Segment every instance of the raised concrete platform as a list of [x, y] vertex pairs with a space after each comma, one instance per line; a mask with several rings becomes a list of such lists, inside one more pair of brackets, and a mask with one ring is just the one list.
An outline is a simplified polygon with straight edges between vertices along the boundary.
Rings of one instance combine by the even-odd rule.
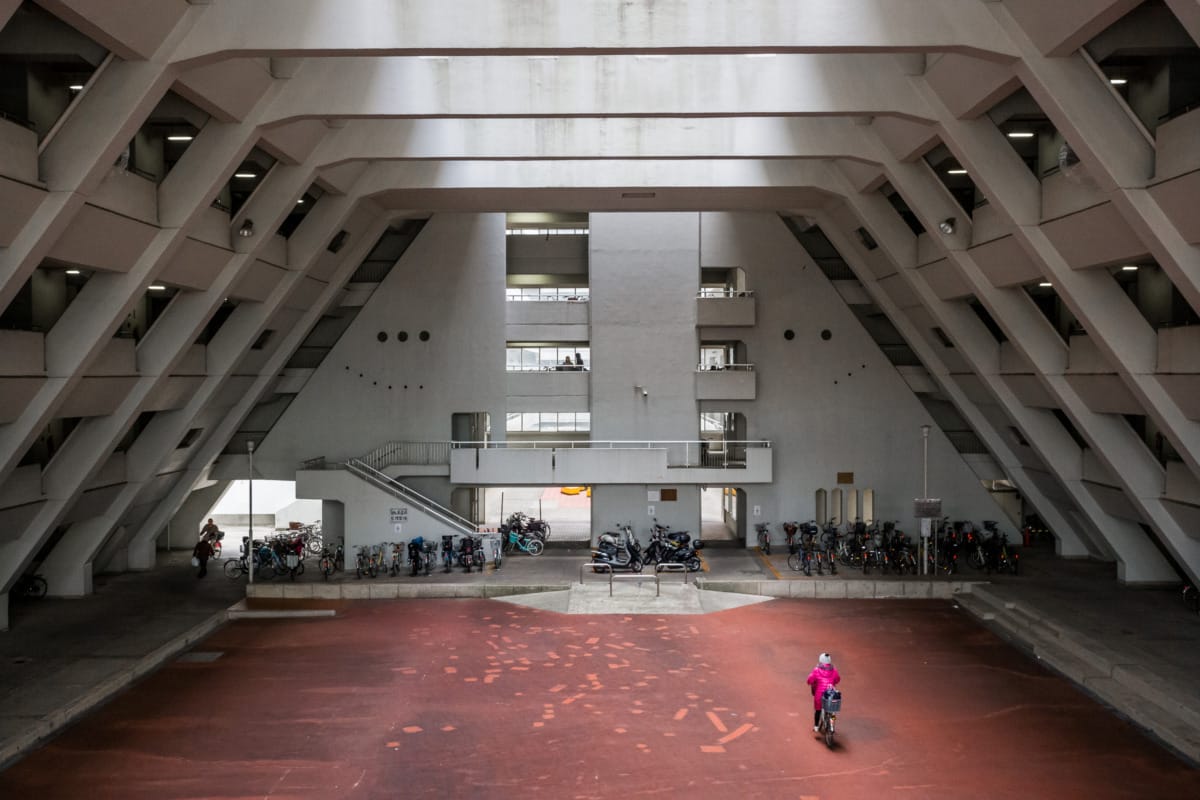
[[[1151, 733], [1193, 763], [1200, 764], [1200, 693], [1194, 680], [1189, 687], [1172, 680], [1169, 672], [1157, 670], [1155, 663], [1146, 659], [1145, 654], [1114, 648], [1082, 632], [1077, 625], [1056, 617], [1053, 609], [1007, 599], [991, 587], [974, 587], [970, 594], [959, 597], [959, 604], [1007, 639]], [[1122, 623], [1114, 619], [1114, 627]]]
[[607, 581], [572, 585], [566, 590], [545, 592], [532, 595], [514, 595], [497, 599], [518, 605], [569, 614], [633, 614], [690, 615], [710, 613], [768, 601], [767, 596], [702, 591], [692, 584], [682, 584], [676, 580], [662, 583], [657, 591], [652, 578], [641, 582], [618, 581], [613, 584], [611, 596]]
[[714, 592], [730, 592], [748, 595], [759, 595], [774, 598], [813, 599], [950, 599], [972, 591], [974, 586], [984, 585], [984, 581], [958, 580], [927, 580], [912, 578], [902, 580], [834, 577], [827, 578], [780, 580], [727, 580], [700, 577], [696, 582], [701, 589]]
[[372, 600], [434, 598], [500, 598], [516, 594], [529, 594], [567, 589], [566, 583], [535, 584], [499, 583], [481, 580], [456, 582], [423, 582], [419, 579], [405, 580], [388, 580], [384, 579], [355, 582], [306, 583], [302, 582], [281, 582], [261, 583], [247, 587], [247, 599], [315, 600]]

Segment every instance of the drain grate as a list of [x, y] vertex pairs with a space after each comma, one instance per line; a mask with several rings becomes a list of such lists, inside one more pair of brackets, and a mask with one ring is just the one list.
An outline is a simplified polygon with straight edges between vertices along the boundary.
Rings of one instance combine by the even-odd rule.
[[223, 651], [193, 651], [181, 655], [177, 660], [178, 662], [191, 663], [212, 663], [223, 655]]

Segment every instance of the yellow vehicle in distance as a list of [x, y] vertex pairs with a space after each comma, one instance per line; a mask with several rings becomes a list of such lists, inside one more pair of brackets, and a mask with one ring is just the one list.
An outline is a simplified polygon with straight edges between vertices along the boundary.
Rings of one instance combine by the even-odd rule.
[[563, 487], [559, 490], [563, 495], [574, 496], [585, 493], [588, 498], [591, 498], [592, 490], [590, 486], [576, 486], [572, 487]]

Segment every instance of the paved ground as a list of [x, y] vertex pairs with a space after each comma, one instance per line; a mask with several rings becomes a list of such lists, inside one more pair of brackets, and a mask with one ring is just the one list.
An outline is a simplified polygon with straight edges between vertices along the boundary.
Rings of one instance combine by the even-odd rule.
[[[775, 798], [911, 797], [915, 798], [1200, 797], [1200, 774], [977, 625], [949, 602], [777, 601], [695, 618], [640, 616], [571, 617], [483, 600], [424, 600], [346, 605], [333, 620], [234, 622], [198, 648], [217, 657], [212, 661], [176, 661], [2, 775], [5, 796], [51, 798], [269, 797], [273, 798], [516, 797], [590, 798], [660, 796]], [[811, 702], [802, 680], [820, 650], [832, 650], [844, 675], [845, 701], [836, 749], [829, 751], [811, 733]]]

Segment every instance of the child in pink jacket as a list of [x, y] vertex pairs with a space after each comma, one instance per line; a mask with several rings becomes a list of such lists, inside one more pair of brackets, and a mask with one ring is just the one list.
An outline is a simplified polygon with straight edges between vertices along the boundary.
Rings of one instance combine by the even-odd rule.
[[822, 702], [821, 698], [826, 689], [834, 686], [840, 682], [840, 675], [833, 665], [831, 655], [823, 652], [819, 657], [817, 665], [807, 678], [807, 682], [812, 688], [814, 704], [814, 732], [818, 732]]

